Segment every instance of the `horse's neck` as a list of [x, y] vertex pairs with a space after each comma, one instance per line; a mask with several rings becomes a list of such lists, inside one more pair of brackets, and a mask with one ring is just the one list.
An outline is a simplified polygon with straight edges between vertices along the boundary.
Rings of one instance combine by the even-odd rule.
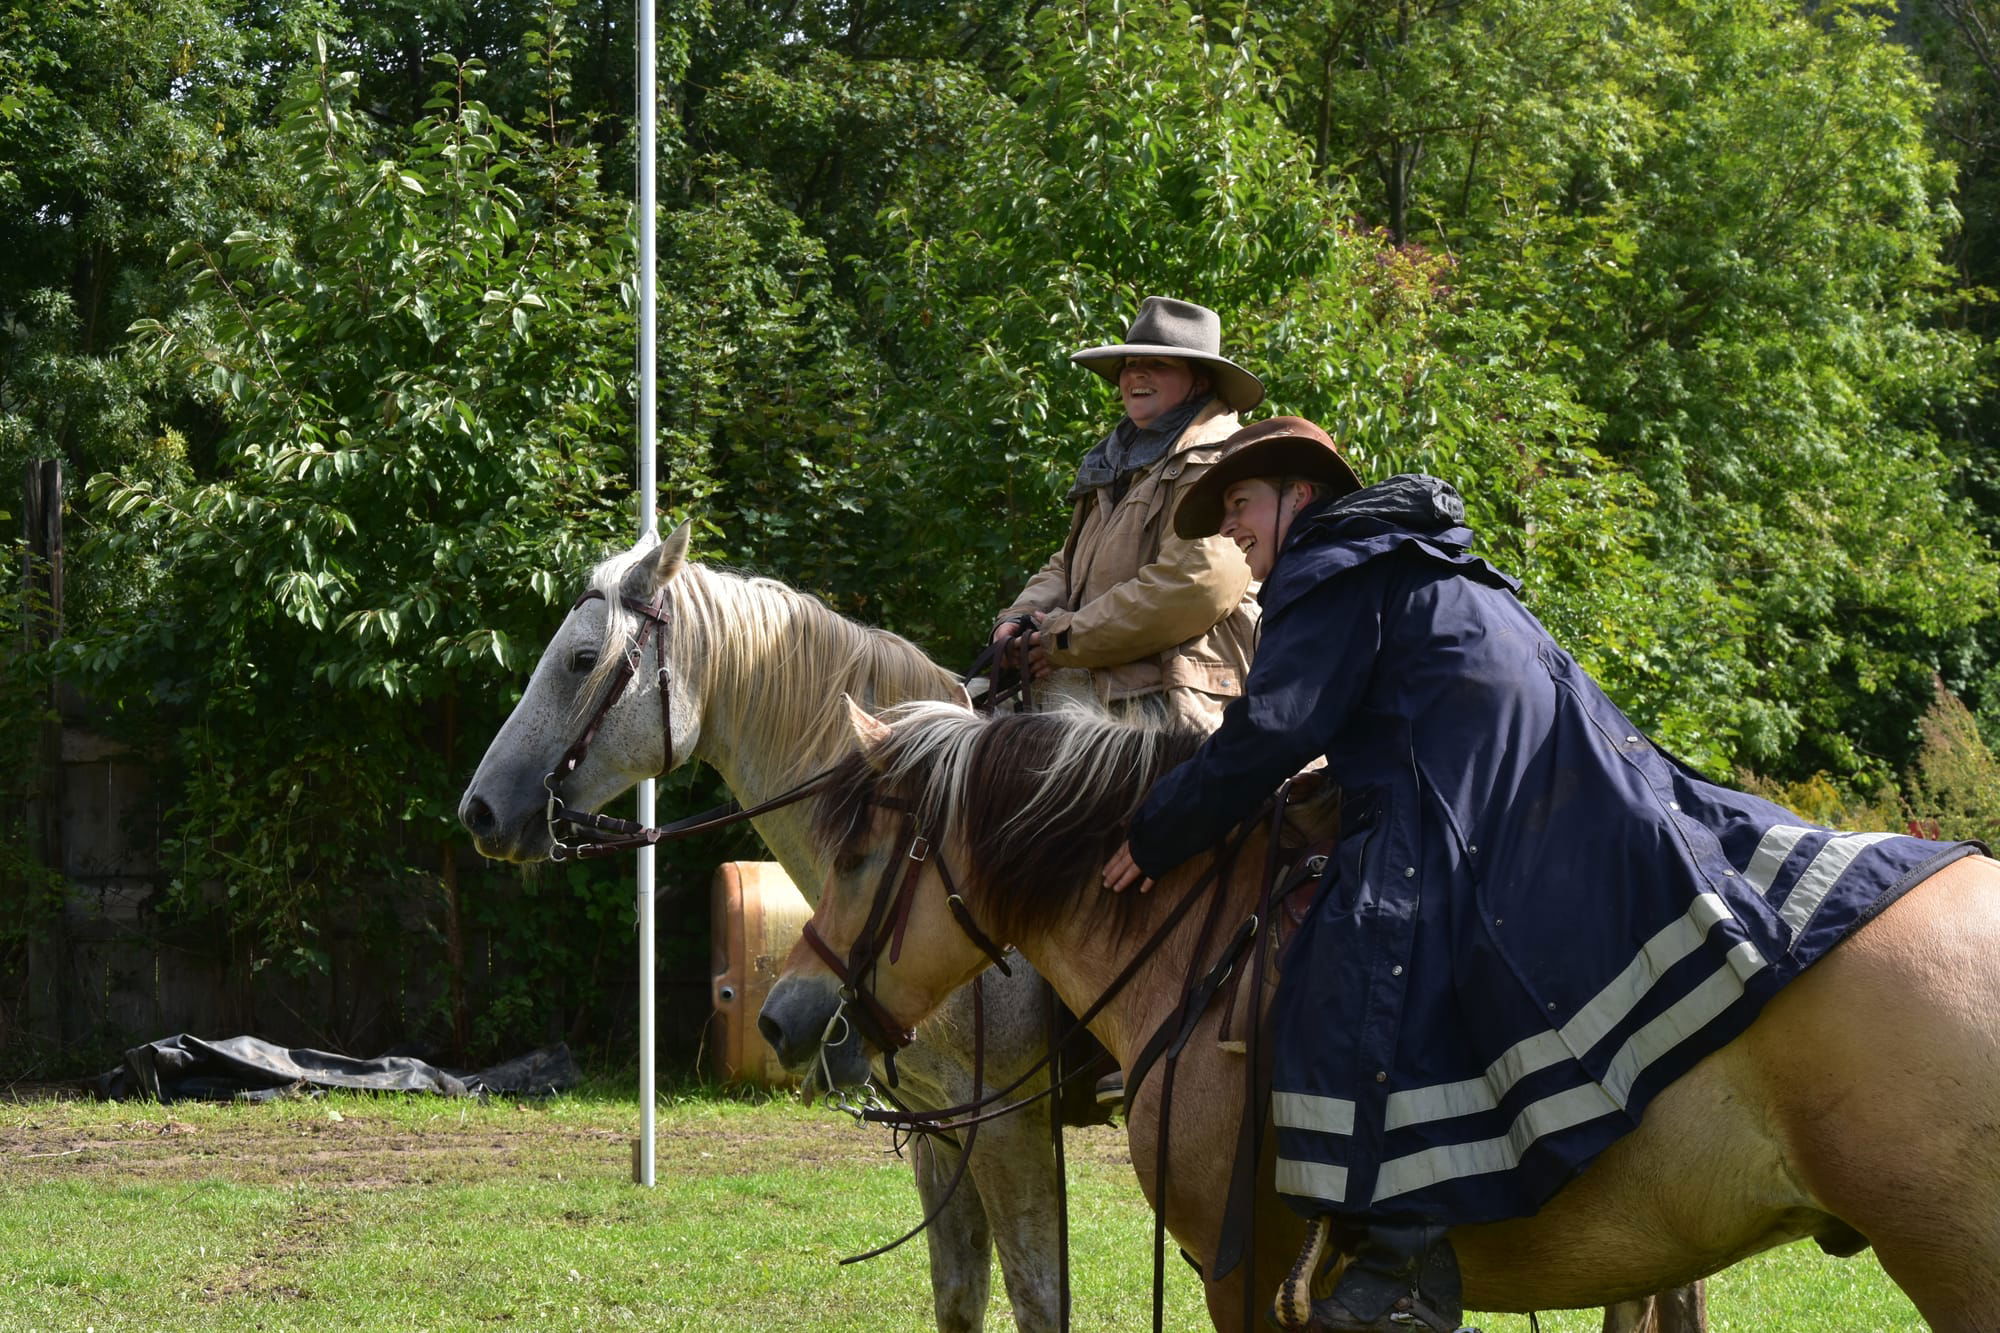
[[[787, 779], [796, 769], [796, 755], [762, 752], [741, 745], [733, 716], [714, 716], [714, 710], [704, 710], [701, 739], [694, 756], [715, 770], [739, 804], [750, 806], [779, 795], [788, 784]], [[816, 904], [827, 865], [810, 836], [812, 802], [807, 799], [756, 816], [751, 822], [763, 842], [807, 900]], [[815, 756], [815, 767], [822, 767], [839, 756]]]
[[[851, 733], [843, 725], [805, 754], [806, 737], [773, 738], [761, 746], [749, 741], [750, 732], [742, 709], [703, 699], [700, 739], [692, 755], [715, 770], [738, 801], [746, 807], [777, 796], [801, 777], [822, 770], [843, 756], [852, 744]], [[812, 801], [803, 801], [777, 809], [751, 820], [760, 837], [807, 899], [816, 903], [828, 865], [810, 836]], [[795, 656], [781, 653], [755, 664], [768, 686], [793, 697], [820, 696], [825, 708], [845, 712], [841, 689], [824, 680], [807, 679]], [[838, 618], [828, 609], [801, 601], [788, 607], [788, 613], [810, 621], [818, 617]], [[949, 677], [939, 669], [937, 698], [946, 697]], [[860, 684], [866, 703], [880, 695], [871, 682]], [[708, 570], [710, 578], [725, 577]]]
[[[1245, 844], [1235, 860], [1236, 874], [1222, 890], [1226, 898], [1198, 958], [1195, 947], [1212, 900], [1204, 894], [1089, 1028], [1126, 1069], [1157, 1028], [1169, 1018], [1187, 990], [1204, 976], [1252, 907], [1251, 899], [1265, 860], [1266, 837], [1257, 832]], [[1127, 935], [1115, 939], [1085, 912], [1070, 912], [1043, 937], [1014, 943], [1073, 1011], [1081, 1015], [1094, 1005], [1138, 952], [1149, 945], [1170, 911], [1209, 869], [1209, 858], [1200, 856], [1151, 889], [1149, 898], [1159, 906]], [[1079, 892], [1106, 893], [1093, 874]]]

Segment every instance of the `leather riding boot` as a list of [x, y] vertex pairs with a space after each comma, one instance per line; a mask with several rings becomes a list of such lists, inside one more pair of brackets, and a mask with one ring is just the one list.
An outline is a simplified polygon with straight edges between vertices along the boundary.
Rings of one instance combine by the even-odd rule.
[[1457, 1333], [1462, 1310], [1459, 1275], [1455, 1256], [1442, 1227], [1418, 1224], [1368, 1226], [1352, 1247], [1352, 1257], [1329, 1296], [1313, 1301], [1310, 1329], [1331, 1333], [1407, 1333], [1412, 1327], [1432, 1329], [1436, 1333]]

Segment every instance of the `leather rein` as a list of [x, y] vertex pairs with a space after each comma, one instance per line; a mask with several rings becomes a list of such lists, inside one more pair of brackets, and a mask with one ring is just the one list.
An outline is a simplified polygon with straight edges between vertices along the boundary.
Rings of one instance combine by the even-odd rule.
[[[1205, 973], [1191, 976], [1178, 1002], [1133, 1059], [1124, 1090], [1127, 1117], [1146, 1077], [1157, 1067], [1163, 1071], [1155, 1161], [1153, 1327], [1163, 1329], [1165, 1228], [1174, 1086], [1178, 1058], [1247, 953], [1251, 954], [1249, 1047], [1245, 1071], [1245, 1101], [1222, 1236], [1212, 1276], [1223, 1277], [1247, 1254], [1255, 1253], [1254, 1178], [1261, 1153], [1268, 1075], [1260, 1006], [1270, 949], [1256, 947], [1275, 930], [1276, 912], [1293, 891], [1318, 879], [1327, 859], [1306, 849], [1293, 864], [1284, 864], [1280, 836], [1291, 793], [1289, 781], [1270, 803], [1267, 857], [1255, 909], [1231, 933]], [[908, 850], [884, 866], [863, 928], [844, 957], [808, 921], [803, 938], [841, 982], [840, 1002], [821, 1042], [844, 1040], [849, 1011], [860, 1034], [882, 1052], [894, 1087], [894, 1054], [912, 1041], [915, 1032], [891, 1013], [868, 984], [883, 957], [897, 962], [924, 865], [935, 863], [954, 918], [972, 943], [1008, 976], [1006, 953], [974, 920], [943, 857], [908, 801], [878, 795], [873, 804], [904, 812], [899, 844]], [[1242, 823], [1216, 850], [1206, 871], [1183, 895], [1092, 1004], [1059, 1033], [1052, 1002], [1046, 1053], [1007, 1086], [956, 1106], [918, 1112], [902, 1105], [845, 1107], [858, 1121], [887, 1125], [900, 1134], [964, 1135], [961, 1161], [944, 1197], [948, 1200], [962, 1177], [979, 1126], [1055, 1095], [1084, 1069], [1054, 1078], [1058, 1053], [1117, 997], [1203, 900], [1208, 900], [1192, 956], [1208, 958], [1239, 854], [1261, 819]], [[840, 1262], [854, 1263], [891, 1250], [929, 1227], [944, 1203], [898, 1240]], [[984, 1087], [984, 1018], [974, 1032], [974, 1087]], [[1052, 1072], [1048, 1088], [1012, 1101], [1006, 1100], [1044, 1068]], [[1067, 1242], [1064, 1235], [1061, 1327], [1068, 1328]], [[1244, 1282], [1245, 1327], [1254, 1321], [1255, 1291]], [[1061, 1163], [1061, 1117], [1051, 1111], [1052, 1133]], [[975, 978], [975, 1010], [983, 1005]]]

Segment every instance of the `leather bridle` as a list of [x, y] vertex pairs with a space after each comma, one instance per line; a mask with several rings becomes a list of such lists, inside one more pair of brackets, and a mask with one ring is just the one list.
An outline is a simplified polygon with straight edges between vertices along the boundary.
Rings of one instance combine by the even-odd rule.
[[[546, 815], [552, 846], [551, 860], [560, 861], [622, 850], [624, 843], [611, 847], [612, 839], [597, 839], [583, 843], [566, 842], [562, 835], [563, 826], [625, 834], [637, 833], [639, 826], [593, 814], [571, 811], [557, 794], [557, 785], [580, 767], [610, 710], [616, 705], [639, 670], [648, 641], [657, 636], [660, 644], [656, 676], [662, 725], [663, 763], [656, 777], [671, 771], [674, 765], [670, 680], [665, 651], [666, 635], [672, 623], [672, 611], [663, 589], [650, 603], [620, 593], [619, 603], [642, 621], [612, 680], [575, 741], [566, 749], [542, 781], [548, 796]], [[581, 594], [570, 608], [570, 615], [593, 599], [607, 602], [607, 614], [613, 614], [607, 593], [592, 587]]]
[[[935, 863], [947, 894], [947, 904], [965, 936], [1010, 976], [1003, 949], [976, 923], [947, 865], [910, 806], [898, 798], [877, 796], [871, 804], [905, 812], [905, 823], [898, 841], [908, 852], [884, 866], [864, 926], [844, 957], [808, 921], [802, 936], [841, 982], [841, 1004], [828, 1028], [831, 1032], [852, 1008], [860, 1034], [888, 1058], [914, 1038], [912, 1029], [894, 1016], [869, 987], [868, 980], [886, 954], [891, 965], [898, 960], [911, 905], [925, 865]], [[857, 1118], [911, 1132], [951, 1133], [1010, 1114], [1058, 1092], [1065, 1080], [1052, 1080], [1048, 1088], [1015, 1101], [1005, 1100], [1056, 1059], [1056, 1047], [1081, 1033], [1116, 998], [1204, 898], [1211, 903], [1195, 953], [1206, 951], [1228, 866], [1256, 823], [1247, 820], [1217, 850], [1214, 862], [1173, 907], [1091, 1006], [1077, 1016], [1047, 1054], [1003, 1088], [956, 1106], [924, 1111], [871, 1107], [856, 1112]], [[1204, 1005], [1227, 977], [1255, 934], [1256, 917], [1251, 917], [1201, 984]], [[1127, 1105], [1158, 1051], [1146, 1052], [1127, 1083]]]
[[[651, 826], [594, 812], [573, 810], [558, 796], [557, 785], [579, 768], [607, 717], [639, 671], [648, 641], [655, 644], [663, 759], [656, 778], [671, 772], [677, 765], [672, 726], [671, 674], [665, 653], [674, 613], [664, 588], [649, 603], [621, 594], [618, 603], [643, 620], [610, 684], [578, 736], [542, 780], [548, 796], [546, 815], [553, 861], [600, 858], [744, 822], [769, 811], [798, 802], [818, 791], [833, 770], [827, 768], [769, 799], [747, 808], [733, 800], [663, 825]], [[592, 588], [579, 595], [570, 613], [592, 600], [610, 600], [604, 591]]]
[[903, 812], [903, 829], [896, 845], [907, 848], [903, 856], [888, 859], [873, 896], [867, 918], [846, 955], [838, 953], [809, 920], [803, 928], [803, 938], [840, 981], [840, 1003], [829, 1030], [853, 1007], [853, 1021], [863, 1037], [883, 1053], [893, 1087], [895, 1054], [914, 1040], [914, 1029], [894, 1016], [873, 991], [870, 981], [885, 952], [891, 965], [899, 960], [908, 922], [925, 865], [934, 863], [946, 890], [948, 907], [967, 938], [1005, 975], [1013, 975], [1005, 947], [996, 943], [973, 919], [934, 840], [920, 826], [915, 806], [898, 798], [878, 796], [869, 804]]

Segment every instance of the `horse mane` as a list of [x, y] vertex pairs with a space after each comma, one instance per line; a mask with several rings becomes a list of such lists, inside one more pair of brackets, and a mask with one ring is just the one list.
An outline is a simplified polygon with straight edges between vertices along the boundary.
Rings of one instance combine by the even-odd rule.
[[913, 803], [924, 829], [945, 830], [966, 861], [949, 867], [990, 933], [1009, 940], [1039, 933], [1081, 907], [1122, 936], [1145, 914], [1146, 898], [1136, 893], [1112, 894], [1096, 888], [1097, 873], [1121, 841], [1154, 781], [1197, 750], [1206, 733], [1147, 720], [1125, 721], [1085, 705], [984, 719], [955, 706], [913, 702], [883, 715], [890, 734], [868, 753], [856, 753], [841, 762], [815, 809], [814, 838], [840, 861], [855, 859], [874, 832], [869, 809], [884, 795]]
[[[958, 680], [907, 639], [842, 617], [818, 598], [779, 581], [688, 561], [667, 586], [673, 613], [670, 648], [678, 689], [691, 688], [705, 701], [704, 711], [735, 718], [744, 747], [786, 757], [790, 766], [776, 777], [787, 784], [807, 777], [852, 743], [844, 694], [872, 711], [914, 699], [937, 699], [958, 694]], [[595, 698], [600, 681], [622, 659], [639, 621], [618, 603], [621, 580], [650, 547], [641, 545], [600, 563], [591, 574], [590, 586], [606, 593], [608, 613], [599, 661], [582, 697]]]

